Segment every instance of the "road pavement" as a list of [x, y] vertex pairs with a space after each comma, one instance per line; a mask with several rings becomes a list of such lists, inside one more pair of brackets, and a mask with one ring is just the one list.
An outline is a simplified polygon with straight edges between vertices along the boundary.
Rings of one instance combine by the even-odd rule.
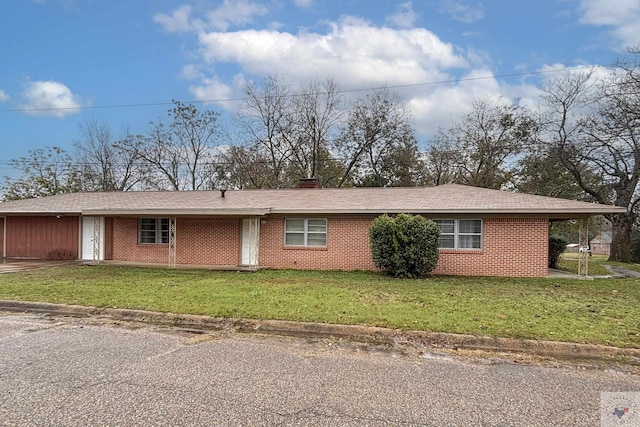
[[611, 369], [586, 369], [571, 365], [519, 364], [500, 358], [461, 358], [434, 351], [423, 354], [337, 340], [317, 340], [220, 332], [197, 334], [181, 330], [94, 319], [50, 318], [45, 315], [0, 314], [0, 426], [13, 426], [396, 426], [600, 426], [600, 392], [640, 391], [640, 376]]

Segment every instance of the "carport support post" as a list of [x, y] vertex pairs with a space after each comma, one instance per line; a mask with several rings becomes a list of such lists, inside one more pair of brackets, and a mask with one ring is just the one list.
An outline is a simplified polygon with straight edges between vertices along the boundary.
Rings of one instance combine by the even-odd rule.
[[579, 244], [578, 267], [578, 276], [587, 276], [588, 274], [589, 245], [588, 232], [588, 218], [580, 218], [579, 239]]
[[260, 221], [259, 217], [249, 218], [249, 241], [250, 249], [249, 247], [250, 256], [249, 254], [250, 268], [253, 270], [257, 270], [258, 266], [258, 251], [259, 241], [260, 225]]
[[168, 235], [169, 243], [169, 267], [173, 269], [176, 265], [176, 217], [169, 217], [169, 237]]

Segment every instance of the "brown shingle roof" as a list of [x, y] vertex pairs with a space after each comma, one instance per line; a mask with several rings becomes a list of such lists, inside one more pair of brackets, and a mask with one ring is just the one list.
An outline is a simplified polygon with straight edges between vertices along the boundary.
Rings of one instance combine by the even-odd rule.
[[262, 215], [270, 213], [298, 214], [383, 213], [468, 214], [540, 214], [562, 217], [572, 214], [597, 214], [626, 212], [624, 208], [605, 205], [451, 184], [434, 187], [314, 189], [248, 190], [227, 190], [224, 199], [219, 191], [140, 192], [78, 193], [0, 203], [0, 215], [21, 214], [143, 215]]

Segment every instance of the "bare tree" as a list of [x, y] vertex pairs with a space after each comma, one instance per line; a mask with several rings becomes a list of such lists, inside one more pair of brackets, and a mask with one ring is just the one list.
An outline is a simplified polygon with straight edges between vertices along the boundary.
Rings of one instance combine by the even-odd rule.
[[328, 183], [335, 179], [336, 170], [329, 147], [334, 139], [342, 111], [342, 103], [337, 85], [331, 80], [310, 82], [300, 86], [294, 90], [280, 78], [271, 76], [260, 87], [253, 83], [248, 84], [246, 90], [247, 98], [243, 107], [235, 117], [240, 126], [245, 140], [244, 146], [247, 152], [255, 153], [259, 151], [261, 157], [267, 159], [271, 172], [273, 185], [277, 188], [290, 186], [302, 178], [319, 178], [321, 182]]
[[356, 100], [348, 115], [347, 122], [343, 129], [341, 136], [336, 142], [334, 148], [338, 156], [344, 163], [344, 172], [337, 186], [343, 186], [349, 182], [360, 183], [366, 181], [370, 185], [384, 186], [390, 184], [385, 176], [384, 162], [395, 150], [400, 150], [415, 141], [414, 132], [410, 116], [405, 106], [395, 94], [386, 89], [380, 89], [371, 94]]
[[224, 183], [227, 188], [242, 189], [251, 189], [276, 188], [275, 178], [270, 167], [270, 160], [265, 156], [265, 152], [257, 144], [249, 147], [235, 146], [231, 146], [221, 152], [218, 162], [215, 167], [215, 172], [219, 181]]
[[91, 191], [128, 191], [134, 189], [148, 174], [144, 164], [138, 161], [138, 151], [123, 149], [134, 137], [126, 127], [123, 131], [123, 135], [120, 141], [115, 140], [109, 127], [106, 122], [102, 122], [92, 119], [80, 125], [81, 140], [75, 140], [76, 157], [80, 167], [84, 170], [84, 175], [86, 180], [85, 187]]
[[452, 183], [462, 182], [459, 165], [461, 161], [459, 157], [459, 153], [450, 142], [448, 138], [444, 137], [442, 132], [433, 138], [430, 145], [425, 154], [423, 178], [425, 184], [434, 186]]
[[5, 177], [5, 182], [1, 189], [4, 194], [4, 200], [13, 200], [33, 198], [83, 191], [84, 178], [82, 172], [73, 161], [70, 155], [62, 149], [54, 146], [28, 151], [30, 155], [9, 161], [11, 167], [21, 171], [21, 178], [15, 178]]
[[632, 57], [624, 62], [619, 62], [610, 75], [603, 79], [596, 79], [594, 72], [569, 74], [549, 83], [545, 89], [545, 106], [549, 112], [549, 120], [545, 121], [544, 148], [550, 154], [557, 157], [571, 174], [581, 189], [594, 200], [601, 203], [610, 203], [627, 208], [627, 214], [607, 216], [613, 226], [610, 260], [627, 262], [631, 260], [631, 234], [633, 226], [638, 217], [640, 169], [640, 77], [637, 57]]
[[634, 224], [638, 217], [638, 206], [640, 202], [640, 195], [638, 191], [638, 184], [640, 180], [640, 69], [637, 60], [619, 63], [614, 73], [602, 87], [603, 96], [598, 98], [597, 113], [587, 125], [587, 143], [591, 150], [584, 155], [585, 159], [595, 169], [599, 171], [604, 179], [604, 186], [591, 187], [586, 180], [581, 181], [584, 186], [585, 191], [601, 202], [613, 200], [614, 205], [627, 207], [627, 214], [608, 216], [612, 224], [612, 240], [610, 256], [611, 260], [631, 262], [631, 236]]
[[153, 173], [148, 176], [147, 186], [158, 188], [168, 188], [174, 190], [198, 190], [207, 189], [213, 185], [211, 181], [211, 163], [215, 163], [221, 130], [218, 123], [219, 113], [210, 110], [198, 111], [195, 106], [177, 101], [173, 101], [174, 107], [168, 111], [171, 121], [168, 126], [161, 122], [151, 123], [151, 129], [146, 135], [122, 141], [120, 146], [131, 154], [136, 153], [138, 158], [147, 164]]
[[[429, 153], [431, 160], [447, 163], [435, 166], [437, 170], [446, 171], [446, 178], [462, 184], [495, 189], [501, 188], [511, 181], [516, 158], [535, 140], [537, 132], [537, 123], [522, 107], [501, 103], [493, 103], [486, 99], [473, 102], [472, 111], [445, 131], [441, 130], [431, 143]], [[437, 180], [444, 178], [443, 173], [436, 173]]]
[[[573, 175], [564, 165], [561, 157], [553, 149], [543, 150], [533, 148], [523, 157], [518, 160], [518, 172], [512, 181], [514, 189], [519, 192], [575, 200], [594, 201], [578, 184]], [[585, 169], [579, 172], [583, 180], [594, 183], [602, 179], [592, 170]]]
[[266, 79], [262, 87], [257, 86], [254, 82], [249, 83], [246, 88], [247, 98], [244, 105], [235, 117], [245, 141], [246, 149], [253, 153], [260, 152], [260, 157], [266, 159], [272, 176], [271, 182], [275, 189], [283, 186], [283, 173], [291, 156], [290, 148], [282, 135], [290, 133], [293, 126], [290, 114], [292, 107], [291, 88], [282, 79], [271, 76]]
[[358, 181], [358, 185], [365, 186], [381, 186], [410, 187], [424, 184], [425, 180], [424, 173], [425, 168], [421, 153], [418, 147], [417, 141], [412, 137], [404, 141], [399, 141], [379, 160], [375, 171], [372, 169], [370, 173], [365, 175]]
[[289, 129], [282, 129], [283, 138], [287, 141], [291, 154], [290, 160], [291, 168], [296, 181], [301, 178], [318, 178], [322, 183], [327, 184], [337, 178], [335, 168], [329, 148], [337, 138], [337, 130], [343, 111], [343, 104], [337, 84], [329, 79], [323, 82], [312, 81], [298, 88], [298, 92], [293, 98], [290, 120], [291, 125]]

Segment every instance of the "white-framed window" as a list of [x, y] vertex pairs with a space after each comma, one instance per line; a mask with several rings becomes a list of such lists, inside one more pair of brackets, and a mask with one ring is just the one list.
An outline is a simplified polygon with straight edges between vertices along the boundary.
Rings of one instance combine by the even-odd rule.
[[440, 229], [440, 234], [439, 247], [445, 249], [482, 249], [483, 235], [483, 225], [481, 219], [433, 219]]
[[138, 229], [138, 242], [141, 244], [169, 244], [169, 218], [139, 218]]
[[321, 247], [326, 247], [327, 243], [327, 220], [323, 218], [287, 218], [285, 221], [285, 246]]

